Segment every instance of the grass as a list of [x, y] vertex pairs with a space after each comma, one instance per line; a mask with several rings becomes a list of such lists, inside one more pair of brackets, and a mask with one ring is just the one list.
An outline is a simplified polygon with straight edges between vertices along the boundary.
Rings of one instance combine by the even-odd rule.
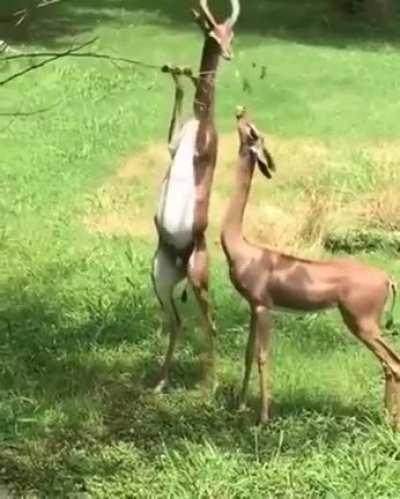
[[[260, 129], [265, 129], [279, 169], [274, 181], [267, 184], [257, 177], [246, 225], [251, 238], [307, 254], [325, 254], [322, 240], [343, 226], [385, 231], [399, 230], [397, 195], [400, 182], [396, 166], [400, 134], [398, 91], [400, 67], [398, 27], [368, 28], [334, 19], [321, 1], [308, 2], [301, 13], [288, 1], [253, 2], [247, 6], [237, 32], [236, 61], [222, 66], [218, 82], [218, 123], [223, 137], [213, 199], [210, 235], [212, 250], [212, 294], [218, 328], [218, 374], [221, 386], [213, 399], [196, 387], [202, 373], [198, 358], [203, 346], [192, 298], [182, 307], [187, 321], [168, 393], [155, 397], [148, 388], [164, 354], [166, 340], [158, 334], [157, 308], [148, 274], [155, 239], [151, 216], [166, 162], [165, 135], [170, 112], [172, 85], [163, 75], [142, 69], [118, 68], [100, 62], [69, 59], [1, 88], [0, 112], [28, 111], [56, 103], [49, 112], [25, 118], [0, 117], [0, 483], [17, 497], [276, 497], [397, 497], [400, 484], [399, 437], [391, 433], [382, 410], [382, 377], [375, 359], [344, 331], [336, 314], [304, 317], [277, 315], [272, 368], [274, 401], [272, 425], [259, 431], [254, 425], [259, 393], [254, 379], [249, 413], [237, 415], [234, 407], [241, 376], [248, 318], [247, 308], [228, 283], [225, 266], [217, 242], [220, 215], [230, 191], [232, 163], [236, 157], [233, 111], [236, 104], [246, 103]], [[161, 64], [171, 60], [182, 64], [198, 60], [201, 39], [181, 2], [172, 10], [169, 2], [68, 1], [59, 4], [9, 40], [22, 49], [58, 47], [99, 34], [96, 48]], [[400, 278], [399, 258], [382, 250], [358, 255]], [[260, 79], [260, 66], [267, 65], [267, 78]], [[243, 78], [248, 79], [250, 90], [243, 92]], [[2, 75], [18, 67], [1, 68]]]

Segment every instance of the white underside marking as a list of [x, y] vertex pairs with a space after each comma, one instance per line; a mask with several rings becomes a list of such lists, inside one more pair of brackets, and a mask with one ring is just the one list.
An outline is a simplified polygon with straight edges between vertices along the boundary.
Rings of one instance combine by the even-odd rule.
[[178, 139], [176, 149], [169, 172], [162, 185], [160, 198], [157, 213], [157, 222], [170, 236], [169, 242], [178, 248], [183, 248], [190, 244], [192, 240], [192, 234], [196, 193], [195, 190], [194, 159], [197, 133], [199, 124], [198, 120], [192, 119], [183, 126]]
[[295, 315], [317, 315], [335, 308], [334, 306], [330, 306], [319, 309], [309, 310], [304, 310], [294, 309], [283, 307], [273, 305], [270, 309], [272, 313], [297, 314]]

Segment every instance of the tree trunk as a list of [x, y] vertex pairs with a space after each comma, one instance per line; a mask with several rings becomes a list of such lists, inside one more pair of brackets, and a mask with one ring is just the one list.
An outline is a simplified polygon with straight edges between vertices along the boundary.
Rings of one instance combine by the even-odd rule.
[[394, 13], [394, 9], [393, 0], [365, 0], [365, 11], [367, 16], [370, 21], [379, 23], [380, 24], [386, 24], [391, 20]]
[[365, 16], [369, 21], [381, 24], [385, 24], [393, 18], [394, 12], [394, 0], [331, 0], [335, 9], [343, 14], [353, 16]]

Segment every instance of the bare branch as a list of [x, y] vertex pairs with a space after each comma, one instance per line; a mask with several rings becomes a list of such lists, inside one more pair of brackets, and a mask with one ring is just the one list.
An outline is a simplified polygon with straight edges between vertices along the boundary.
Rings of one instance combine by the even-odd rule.
[[[20, 71], [0, 81], [0, 86], [4, 85], [15, 79], [24, 75], [29, 72], [44, 66], [57, 60], [64, 57], [84, 58], [88, 58], [104, 60], [114, 63], [125, 63], [130, 65], [139, 66], [150, 69], [160, 70], [164, 72], [165, 65], [158, 65], [147, 63], [134, 59], [101, 53], [89, 52], [78, 52], [83, 48], [93, 43], [98, 39], [95, 38], [79, 46], [60, 52], [46, 52], [22, 53], [0, 57], [0, 61], [7, 62], [22, 59], [28, 59], [47, 58]], [[190, 70], [190, 75], [185, 72], [181, 75], [191, 78], [193, 77], [193, 72]]]
[[38, 3], [32, 7], [28, 7], [24, 9], [22, 9], [14, 13], [13, 16], [14, 18], [18, 18], [15, 24], [17, 26], [21, 25], [32, 13], [34, 10], [49, 6], [59, 2], [61, 0], [42, 0], [42, 1]]
[[160, 70], [163, 66], [146, 63], [142, 62], [142, 61], [124, 57], [116, 56], [111, 55], [102, 53], [86, 52], [75, 53], [75, 49], [74, 51], [66, 51], [62, 53], [56, 52], [47, 52], [25, 53], [17, 54], [4, 57], [0, 59], [0, 61], [10, 61], [19, 59], [30, 58], [54, 57], [60, 54], [64, 57], [66, 56], [78, 58], [90, 58], [101, 59], [110, 61], [115, 62], [121, 62], [133, 65], [139, 65], [147, 68]]
[[[1, 57], [1, 50], [0, 53], [0, 62], [8, 62], [23, 59], [39, 59], [46, 58], [23, 69], [0, 81], [0, 87], [30, 72], [40, 68], [57, 60], [64, 57], [85, 58], [104, 60], [114, 63], [124, 63], [130, 65], [139, 66], [164, 72], [166, 65], [157, 65], [148, 63], [135, 59], [125, 57], [115, 56], [109, 54], [92, 52], [80, 52], [80, 50], [94, 43], [98, 38], [94, 38], [89, 41], [61, 52], [39, 52], [29, 53], [25, 52]], [[194, 72], [187, 67], [185, 72], [183, 70], [182, 76], [193, 79]], [[205, 74], [214, 73], [214, 71], [205, 71], [198, 74]]]
[[4, 53], [15, 53], [13, 54], [21, 53], [16, 49], [14, 48], [7, 44], [8, 43], [3, 40], [0, 40], [0, 56]]
[[49, 6], [60, 2], [60, 0], [44, 0], [35, 6], [37, 7], [35, 8], [41, 8]]
[[[0, 81], [0, 86], [3, 86], [8, 83], [28, 73], [45, 66], [61, 58], [66, 57], [73, 54], [78, 51], [94, 43], [98, 39], [97, 37], [88, 41], [77, 46], [58, 53], [54, 53], [46, 59], [39, 62], [31, 65], [23, 69]], [[8, 56], [0, 59], [3, 61], [11, 60], [16, 58], [27, 57], [30, 55], [26, 54], [18, 54], [13, 56]]]
[[25, 111], [5, 112], [0, 112], [0, 117], [25, 117], [32, 116], [45, 113], [57, 106], [59, 102], [56, 103], [51, 105], [44, 108], [40, 108], [32, 111]]

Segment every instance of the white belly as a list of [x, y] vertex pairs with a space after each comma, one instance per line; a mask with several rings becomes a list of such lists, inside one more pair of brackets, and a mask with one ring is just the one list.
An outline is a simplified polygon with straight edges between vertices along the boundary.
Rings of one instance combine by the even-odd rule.
[[182, 129], [176, 152], [171, 165], [169, 172], [162, 185], [161, 192], [157, 214], [157, 220], [158, 224], [170, 236], [169, 242], [173, 244], [178, 248], [185, 248], [192, 240], [192, 235], [196, 194], [195, 188], [194, 159], [198, 126], [198, 121], [193, 119], [186, 123]]

